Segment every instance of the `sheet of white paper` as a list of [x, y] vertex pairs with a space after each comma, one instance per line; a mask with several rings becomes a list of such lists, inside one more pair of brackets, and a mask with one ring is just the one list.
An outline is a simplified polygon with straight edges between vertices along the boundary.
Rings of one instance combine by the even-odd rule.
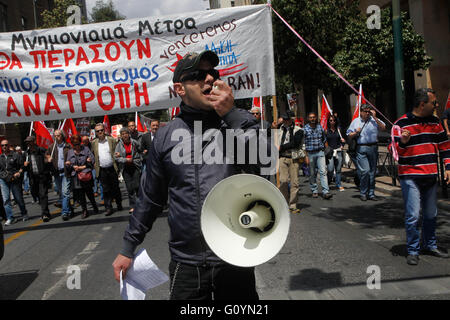
[[131, 266], [127, 272], [125, 279], [123, 281], [121, 276], [121, 283], [120, 290], [122, 298], [127, 300], [135, 299], [145, 299], [145, 293], [150, 289], [160, 285], [169, 280], [168, 276], [158, 268], [156, 264], [149, 257], [145, 249], [141, 249], [136, 255]]
[[144, 300], [146, 295], [145, 292], [141, 291], [141, 290], [134, 287], [129, 283], [127, 281], [123, 281], [122, 270], [120, 273], [120, 293], [123, 300]]

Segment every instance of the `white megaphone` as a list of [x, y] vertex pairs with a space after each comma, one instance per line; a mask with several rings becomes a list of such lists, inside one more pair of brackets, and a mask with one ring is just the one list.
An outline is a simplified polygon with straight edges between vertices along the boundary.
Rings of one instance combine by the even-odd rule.
[[209, 193], [204, 202], [201, 215], [201, 229], [208, 245], [215, 254], [223, 260], [236, 266], [247, 267], [259, 265], [273, 258], [282, 248], [287, 238], [290, 224], [290, 212], [286, 200], [277, 187], [264, 178], [249, 174], [239, 174], [227, 178], [216, 184]]

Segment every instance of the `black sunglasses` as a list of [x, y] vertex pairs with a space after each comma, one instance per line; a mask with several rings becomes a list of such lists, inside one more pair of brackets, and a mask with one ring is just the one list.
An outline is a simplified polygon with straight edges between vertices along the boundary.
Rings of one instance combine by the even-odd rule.
[[1, 144], [2, 148], [4, 146], [8, 146], [8, 144]]
[[181, 77], [180, 82], [189, 81], [204, 81], [209, 73], [214, 79], [214, 81], [218, 79], [219, 79], [220, 75], [218, 70], [214, 69], [210, 69], [208, 70], [197, 70], [187, 73]]
[[104, 130], [105, 129], [101, 129], [99, 130], [95, 130], [95, 132], [103, 132]]

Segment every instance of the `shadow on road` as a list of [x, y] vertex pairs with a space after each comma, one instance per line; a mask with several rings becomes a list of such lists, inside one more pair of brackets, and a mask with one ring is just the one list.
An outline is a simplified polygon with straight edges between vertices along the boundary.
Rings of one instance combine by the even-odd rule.
[[29, 271], [18, 272], [10, 273], [0, 274], [0, 300], [14, 300], [18, 299], [21, 294], [27, 289], [38, 276], [38, 270], [31, 270]]
[[[46, 223], [35, 226], [27, 226], [20, 228], [12, 228], [4, 229], [4, 234], [14, 233], [26, 231], [33, 231], [49, 229], [65, 228], [70, 227], [83, 226], [101, 224], [114, 223], [119, 222], [128, 221], [131, 215], [117, 216], [116, 217], [112, 216], [106, 217], [101, 214], [96, 215], [92, 214], [86, 219], [82, 220], [78, 220], [81, 214], [76, 214], [71, 220], [67, 221], [61, 221], [61, 218], [58, 212], [58, 214], [52, 216], [50, 223]], [[167, 211], [163, 211], [157, 218], [163, 218], [167, 217]], [[56, 223], [51, 223], [54, 219], [58, 219], [62, 222]], [[34, 216], [30, 218], [33, 220], [34, 218], [38, 218], [41, 216]]]
[[328, 289], [344, 286], [342, 280], [341, 273], [337, 272], [325, 273], [318, 269], [303, 269], [298, 275], [292, 276], [290, 281], [289, 290], [300, 290], [305, 291], [314, 290], [318, 292]]

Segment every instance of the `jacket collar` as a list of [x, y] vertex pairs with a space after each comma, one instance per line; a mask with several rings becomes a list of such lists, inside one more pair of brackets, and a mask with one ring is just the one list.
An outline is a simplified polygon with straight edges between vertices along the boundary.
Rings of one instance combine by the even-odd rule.
[[181, 118], [181, 119], [189, 124], [193, 124], [194, 121], [202, 121], [202, 125], [203, 129], [215, 127], [217, 128], [221, 123], [222, 120], [218, 114], [214, 110], [210, 111], [198, 109], [187, 105], [183, 101], [180, 105], [181, 113], [177, 116]]

